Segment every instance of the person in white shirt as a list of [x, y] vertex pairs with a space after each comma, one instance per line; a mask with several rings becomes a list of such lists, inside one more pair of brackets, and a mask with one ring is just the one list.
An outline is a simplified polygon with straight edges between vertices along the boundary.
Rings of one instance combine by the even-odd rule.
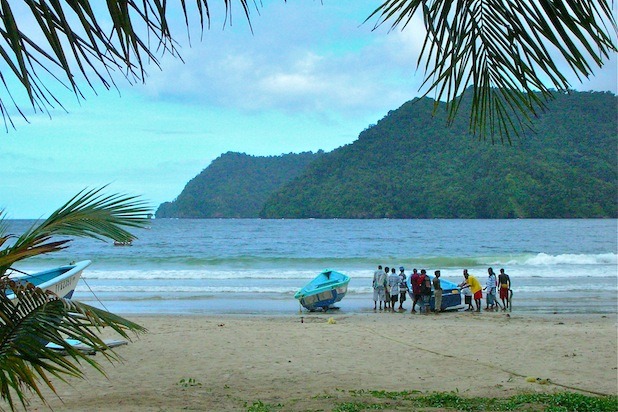
[[386, 277], [381, 265], [379, 265], [377, 270], [374, 273], [372, 287], [373, 285], [373, 290], [374, 310], [376, 310], [378, 301], [379, 301], [379, 309], [382, 310], [382, 302], [386, 299], [385, 295], [386, 287]]
[[399, 299], [399, 285], [401, 280], [399, 276], [396, 272], [396, 269], [393, 267], [389, 276], [388, 277], [388, 288], [390, 292], [390, 303], [391, 313], [396, 311], [395, 307]]

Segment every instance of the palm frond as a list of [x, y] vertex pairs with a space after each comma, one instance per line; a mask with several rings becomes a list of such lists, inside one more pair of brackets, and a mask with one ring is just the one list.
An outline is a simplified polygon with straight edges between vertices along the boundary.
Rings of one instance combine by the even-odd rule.
[[102, 193], [106, 186], [99, 188], [81, 191], [42, 222], [36, 223], [28, 230], [16, 239], [13, 245], [0, 250], [0, 275], [4, 274], [7, 269], [16, 262], [26, 258], [41, 254], [53, 252], [66, 248], [71, 239], [57, 239], [58, 236], [81, 237], [88, 237], [101, 240], [110, 239], [117, 241], [126, 242], [134, 240], [136, 236], [126, 230], [125, 227], [142, 228], [147, 227], [151, 210], [144, 201], [135, 196], [116, 194], [107, 195]]
[[8, 225], [6, 221], [5, 222], [4, 210], [0, 210], [0, 248], [10, 239], [15, 236], [8, 234], [7, 235]]
[[[109, 327], [127, 339], [131, 338], [128, 332], [139, 333], [147, 332], [144, 328], [128, 320], [113, 314], [82, 303], [60, 298], [53, 294], [28, 285], [18, 285], [4, 277], [0, 282], [2, 290], [11, 289], [15, 295], [15, 300], [9, 299], [5, 293], [0, 293], [0, 373], [0, 395], [13, 409], [17, 400], [25, 407], [27, 392], [34, 392], [45, 402], [39, 386], [41, 382], [55, 392], [51, 376], [64, 380], [66, 376], [84, 377], [80, 364], [84, 362], [104, 374], [100, 364], [95, 359], [76, 349], [66, 342], [65, 337], [76, 339], [100, 351], [108, 361], [119, 361], [118, 357], [97, 334], [104, 327]], [[48, 342], [61, 346], [64, 353], [45, 347]], [[12, 398], [14, 393], [18, 399]]]
[[[143, 81], [146, 75], [145, 64], [151, 63], [158, 68], [160, 57], [167, 54], [179, 57], [178, 48], [169, 25], [168, 16], [171, 8], [168, 1], [154, 0], [117, 0], [97, 3], [94, 10], [90, 0], [54, 0], [24, 1], [27, 9], [21, 11], [28, 14], [36, 22], [35, 29], [16, 18], [15, 5], [6, 0], [0, 0], [0, 57], [8, 66], [7, 72], [0, 75], [13, 105], [23, 117], [23, 112], [15, 102], [5, 80], [5, 76], [10, 73], [19, 80], [34, 110], [46, 112], [60, 103], [49, 90], [39, 76], [39, 70], [51, 76], [80, 97], [83, 97], [78, 84], [81, 78], [94, 90], [93, 78], [97, 80], [107, 89], [114, 86], [114, 76], [120, 76], [130, 83]], [[251, 3], [257, 8], [259, 3], [254, 0], [220, 0], [225, 4], [225, 22], [231, 21], [233, 3], [238, 3], [249, 22], [249, 10]], [[210, 25], [211, 14], [208, 0], [194, 0], [201, 27]], [[188, 32], [189, 17], [195, 14], [185, 0], [179, 0], [175, 6], [183, 12]], [[0, 107], [6, 126], [10, 119], [6, 99], [0, 99]], [[40, 35], [44, 38], [44, 46], [38, 43]]]
[[417, 13], [422, 15], [426, 32], [426, 38], [417, 64], [425, 68], [426, 77], [423, 86], [426, 95], [434, 92], [436, 100], [446, 101], [450, 122], [455, 117], [461, 97], [472, 87], [471, 131], [484, 139], [490, 136], [493, 141], [496, 132], [504, 142], [530, 125], [530, 118], [545, 108], [545, 102], [552, 97], [551, 89], [567, 92], [571, 86], [563, 69], [557, 62], [562, 58], [569, 70], [581, 79], [590, 77], [596, 68], [602, 67], [616, 50], [617, 24], [608, 0], [567, 0], [563, 1], [529, 0], [502, 1], [498, 0], [387, 0], [373, 12], [367, 20], [376, 19], [376, 27], [389, 23], [391, 28], [406, 28]]

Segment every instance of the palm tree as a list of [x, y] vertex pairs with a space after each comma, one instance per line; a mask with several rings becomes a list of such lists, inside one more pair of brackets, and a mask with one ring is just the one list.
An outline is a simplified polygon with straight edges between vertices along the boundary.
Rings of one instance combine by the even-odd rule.
[[[616, 51], [616, 21], [609, 0], [457, 0], [386, 0], [368, 16], [378, 26], [385, 24], [404, 29], [413, 24], [413, 16], [421, 15], [426, 32], [425, 43], [417, 64], [426, 74], [424, 84], [425, 94], [434, 93], [436, 100], [448, 100], [449, 119], [453, 120], [464, 94], [472, 92], [473, 107], [470, 117], [470, 129], [481, 137], [496, 136], [510, 140], [552, 96], [551, 88], [567, 93], [570, 85], [563, 70], [569, 70], [580, 78], [591, 76], [595, 68], [601, 68]], [[34, 110], [44, 111], [61, 104], [46, 87], [45, 75], [50, 74], [80, 97], [79, 76], [93, 88], [92, 78], [97, 79], [107, 88], [114, 87], [114, 73], [119, 73], [130, 82], [145, 81], [145, 62], [158, 63], [157, 54], [179, 56], [168, 19], [171, 10], [182, 10], [187, 28], [191, 19], [197, 18], [203, 31], [210, 23], [211, 13], [208, 0], [196, 0], [194, 9], [184, 0], [175, 3], [159, 0], [116, 0], [103, 3], [86, 0], [40, 1], [24, 0], [18, 17], [7, 0], [0, 5], [1, 32], [0, 51], [12, 74], [20, 81]], [[255, 0], [224, 0], [226, 22], [231, 21], [233, 5], [238, 5], [249, 22], [250, 8], [258, 8], [261, 3]], [[13, 99], [6, 80], [9, 73], [0, 73], [9, 98], [0, 99], [0, 106], [6, 125], [11, 124], [7, 99], [23, 115]], [[19, 19], [35, 21], [44, 43], [25, 32], [26, 23]], [[560, 68], [559, 59], [565, 60], [566, 69]]]
[[[103, 195], [102, 188], [81, 191], [41, 223], [37, 223], [20, 236], [7, 233], [7, 223], [0, 212], [0, 288], [5, 292], [0, 294], [0, 396], [14, 411], [17, 400], [26, 408], [28, 394], [35, 393], [45, 402], [39, 386], [41, 382], [55, 392], [51, 376], [65, 381], [65, 376], [84, 377], [80, 365], [83, 361], [103, 373], [100, 363], [65, 342], [66, 337], [76, 339], [101, 351], [106, 359], [114, 361], [119, 359], [98, 335], [102, 328], [109, 327], [125, 338], [129, 339], [128, 332], [142, 333], [146, 331], [142, 326], [114, 314], [77, 301], [62, 298], [29, 285], [23, 286], [11, 281], [7, 274], [14, 263], [37, 255], [59, 251], [67, 247], [73, 237], [89, 237], [102, 240], [107, 239], [130, 241], [136, 238], [125, 227], [144, 228], [149, 220], [147, 216], [150, 211], [137, 197], [122, 195]], [[47, 341], [61, 346], [66, 355], [46, 347]], [[6, 295], [10, 289], [16, 299], [11, 299]]]

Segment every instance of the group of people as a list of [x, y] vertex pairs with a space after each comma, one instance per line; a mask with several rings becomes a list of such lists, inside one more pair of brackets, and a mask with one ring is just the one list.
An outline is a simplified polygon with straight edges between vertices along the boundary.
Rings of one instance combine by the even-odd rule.
[[[420, 313], [429, 313], [430, 309], [430, 301], [432, 294], [432, 287], [435, 298], [435, 313], [442, 311], [441, 306], [442, 287], [439, 280], [440, 276], [440, 270], [435, 271], [435, 276], [433, 280], [428, 276], [424, 268], [419, 272], [415, 268], [410, 278], [410, 289], [404, 267], [399, 267], [399, 274], [395, 268], [383, 267], [379, 265], [373, 276], [373, 290], [374, 310], [381, 310], [384, 303], [384, 310], [397, 311], [404, 311], [403, 304], [409, 295], [412, 300], [412, 306], [411, 313], [416, 313], [416, 305], [418, 304]], [[396, 308], [398, 302], [399, 308]]]
[[[434, 307], [433, 312], [438, 313], [443, 311], [442, 304], [442, 286], [440, 280], [440, 270], [434, 271], [434, 279], [430, 278], [424, 268], [419, 272], [415, 268], [410, 276], [409, 283], [403, 266], [399, 267], [399, 274], [395, 269], [379, 265], [373, 276], [373, 292], [374, 310], [384, 310], [397, 311], [404, 311], [403, 304], [409, 296], [412, 300], [411, 313], [416, 313], [416, 305], [418, 304], [420, 313], [429, 313], [431, 296], [434, 295]], [[506, 310], [510, 308], [510, 302], [511, 286], [510, 277], [505, 273], [504, 269], [500, 269], [500, 273], [497, 277], [492, 268], [488, 268], [488, 278], [484, 288], [476, 277], [468, 273], [467, 269], [463, 270], [464, 281], [458, 285], [464, 295], [467, 306], [466, 311], [475, 310], [480, 313], [483, 290], [486, 291], [486, 310], [495, 310], [499, 308]], [[501, 306], [498, 300], [497, 291], [499, 289], [499, 298], [502, 302]], [[474, 298], [476, 309], [471, 303]]]
[[[464, 281], [458, 285], [461, 289], [467, 306], [466, 311], [472, 311], [481, 312], [481, 303], [483, 291], [486, 291], [486, 305], [485, 310], [492, 310], [500, 309], [504, 310], [511, 309], [511, 283], [509, 275], [505, 273], [505, 269], [500, 269], [500, 273], [497, 277], [491, 266], [488, 270], [488, 277], [486, 281], [485, 287], [482, 287], [480, 281], [474, 276], [469, 274], [467, 269], [463, 270]], [[474, 299], [476, 310], [472, 304], [472, 299]], [[499, 296], [495, 296], [498, 289]], [[499, 303], [498, 298], [502, 301], [502, 304]]]

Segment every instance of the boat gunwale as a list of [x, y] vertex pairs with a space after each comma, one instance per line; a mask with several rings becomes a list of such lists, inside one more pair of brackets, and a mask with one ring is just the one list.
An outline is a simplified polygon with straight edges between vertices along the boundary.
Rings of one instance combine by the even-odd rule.
[[[90, 260], [84, 260], [73, 264], [65, 265], [30, 274], [22, 274], [14, 277], [10, 277], [10, 279], [16, 282], [28, 282], [34, 284], [37, 288], [44, 289], [71, 277], [81, 272], [93, 262]], [[46, 276], [53, 272], [65, 270], [66, 268], [70, 268], [63, 273], [39, 284], [33, 282], [30, 280]], [[15, 297], [12, 292], [6, 294], [11, 300]]]
[[[323, 271], [307, 284], [294, 294], [295, 299], [301, 299], [305, 297], [314, 295], [322, 293], [326, 291], [344, 287], [348, 285], [350, 281], [350, 277], [349, 276], [337, 271], [328, 269]], [[341, 280], [330, 281], [329, 285], [324, 285], [324, 282], [318, 286], [311, 290], [307, 290], [307, 288], [313, 282], [321, 275], [326, 273], [336, 273], [341, 276]]]

